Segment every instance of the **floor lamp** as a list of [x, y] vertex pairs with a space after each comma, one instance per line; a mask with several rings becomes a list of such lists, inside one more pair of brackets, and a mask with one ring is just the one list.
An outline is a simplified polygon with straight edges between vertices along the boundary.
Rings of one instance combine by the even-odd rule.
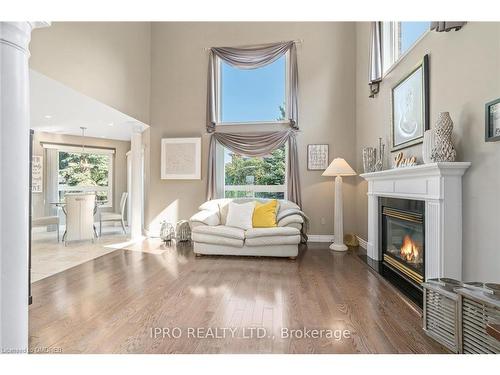
[[334, 241], [330, 246], [330, 250], [341, 251], [345, 251], [349, 248], [343, 243], [343, 212], [342, 189], [342, 176], [354, 176], [356, 173], [343, 158], [335, 158], [321, 176], [335, 176], [335, 200], [334, 223]]

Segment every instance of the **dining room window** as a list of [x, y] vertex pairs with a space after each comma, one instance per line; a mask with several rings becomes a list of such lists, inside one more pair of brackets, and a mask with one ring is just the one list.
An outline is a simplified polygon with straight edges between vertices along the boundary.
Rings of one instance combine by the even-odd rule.
[[57, 150], [58, 178], [57, 188], [59, 201], [63, 201], [64, 197], [67, 192], [95, 192], [98, 201], [103, 201], [102, 207], [113, 207], [112, 185], [113, 179], [113, 150], [90, 148], [85, 147], [83, 152], [81, 148], [73, 147], [62, 147]]

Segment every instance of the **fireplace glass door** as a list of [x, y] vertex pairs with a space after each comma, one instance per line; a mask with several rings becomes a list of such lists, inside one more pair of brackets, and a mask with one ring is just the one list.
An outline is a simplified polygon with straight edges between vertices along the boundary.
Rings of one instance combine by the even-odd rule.
[[413, 281], [420, 284], [423, 280], [424, 268], [424, 228], [422, 215], [384, 207], [383, 214], [383, 229], [384, 237], [383, 242], [384, 262], [388, 264]]

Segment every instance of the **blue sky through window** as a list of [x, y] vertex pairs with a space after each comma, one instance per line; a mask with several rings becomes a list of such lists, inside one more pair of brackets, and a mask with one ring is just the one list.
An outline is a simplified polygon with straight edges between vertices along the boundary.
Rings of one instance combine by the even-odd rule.
[[285, 63], [286, 65], [285, 55], [271, 64], [257, 69], [249, 70], [238, 69], [230, 66], [224, 62], [221, 63], [221, 122], [250, 122], [273, 121], [280, 117], [280, 112], [279, 107], [284, 105], [285, 99]]
[[400, 54], [405, 53], [430, 27], [430, 22], [400, 22], [400, 31], [401, 37], [400, 41], [401, 45], [400, 47], [401, 49]]

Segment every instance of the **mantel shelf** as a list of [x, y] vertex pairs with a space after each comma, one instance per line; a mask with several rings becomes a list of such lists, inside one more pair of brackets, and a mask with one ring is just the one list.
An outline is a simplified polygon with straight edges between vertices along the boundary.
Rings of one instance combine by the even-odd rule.
[[401, 177], [420, 176], [450, 175], [463, 175], [470, 166], [471, 162], [439, 162], [433, 163], [424, 164], [408, 167], [395, 168], [376, 172], [365, 173], [359, 175], [366, 180], [381, 179], [393, 179]]

